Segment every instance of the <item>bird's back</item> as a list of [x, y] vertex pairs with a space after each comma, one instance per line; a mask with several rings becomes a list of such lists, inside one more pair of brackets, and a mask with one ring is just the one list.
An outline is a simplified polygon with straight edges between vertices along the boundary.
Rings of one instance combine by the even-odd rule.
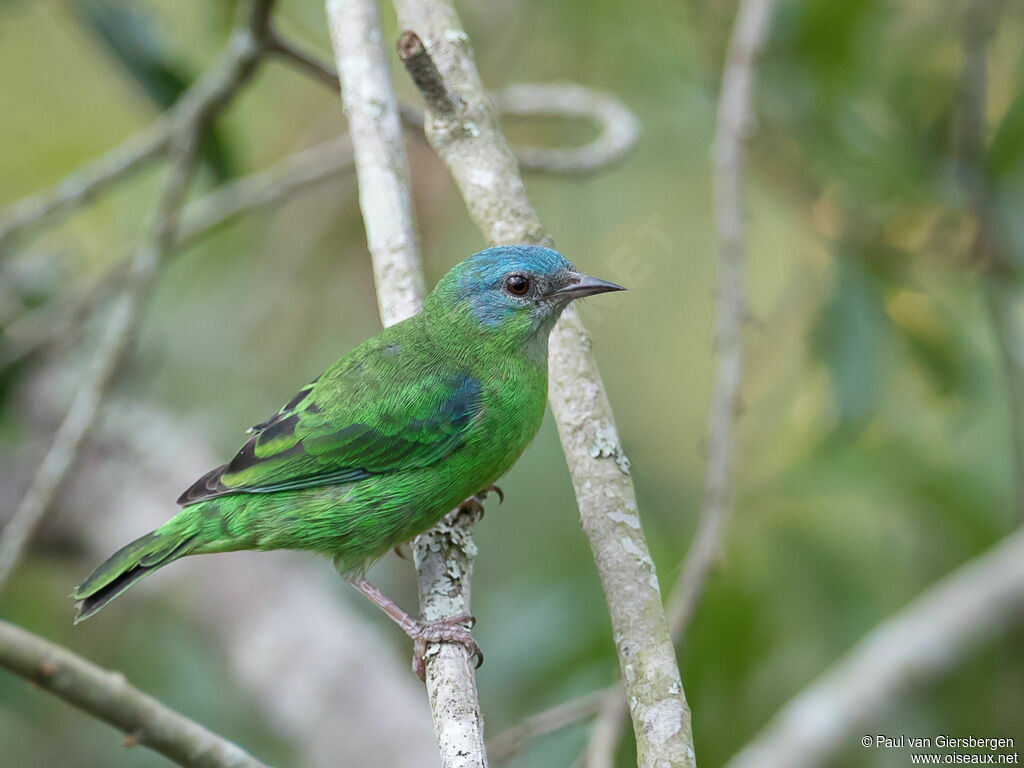
[[539, 428], [546, 399], [546, 364], [469, 339], [463, 343], [445, 333], [441, 344], [429, 317], [419, 315], [385, 330], [348, 353], [274, 415], [253, 429], [253, 434], [231, 462], [206, 474], [178, 500], [187, 506], [182, 515], [204, 540], [203, 551], [291, 548], [320, 550], [356, 569], [433, 524], [463, 499], [497, 480], [516, 462]]

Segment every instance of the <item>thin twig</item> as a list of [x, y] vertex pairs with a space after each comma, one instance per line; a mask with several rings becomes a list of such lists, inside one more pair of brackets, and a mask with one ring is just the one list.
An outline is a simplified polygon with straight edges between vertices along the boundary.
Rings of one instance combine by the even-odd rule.
[[150, 286], [163, 260], [174, 244], [186, 191], [195, 169], [200, 136], [209, 122], [253, 72], [262, 54], [250, 30], [259, 22], [258, 9], [268, 14], [271, 3], [266, 0], [254, 0], [245, 26], [236, 30], [223, 54], [184, 97], [170, 150], [171, 163], [147, 240], [136, 250], [129, 272], [127, 286], [116, 304], [82, 383], [26, 493], [3, 530], [0, 540], [0, 587], [16, 565], [71, 466], [130, 343]]
[[487, 740], [488, 757], [493, 765], [500, 765], [514, 758], [527, 743], [536, 738], [559, 730], [596, 714], [608, 696], [604, 688], [556, 705], [530, 716]]
[[189, 768], [265, 768], [265, 766], [238, 746], [169, 708], [150, 696], [131, 686], [120, 673], [105, 670], [63, 648], [8, 622], [0, 620], [0, 667], [25, 679], [87, 713], [122, 731], [125, 735], [125, 746], [140, 745], [155, 751], [177, 764]]
[[94, 308], [107, 299], [122, 282], [131, 262], [130, 255], [106, 267], [96, 276], [91, 276], [80, 284], [74, 285], [62, 295], [26, 311], [0, 330], [0, 369], [10, 366], [57, 341], [64, 343], [75, 337], [77, 332], [83, 328], [84, 320]]
[[581, 768], [610, 768], [614, 765], [616, 752], [629, 718], [629, 710], [622, 692], [622, 685], [617, 683], [608, 688], [602, 705], [592, 726], [585, 749], [581, 756]]
[[336, 93], [340, 91], [340, 82], [336, 71], [328, 64], [309, 52], [272, 30], [267, 39], [268, 51], [279, 56], [284, 60], [327, 87], [332, 89]]
[[730, 760], [726, 768], [809, 768], [829, 764], [840, 751], [857, 743], [874, 717], [906, 692], [943, 674], [978, 646], [1021, 622], [1024, 612], [1024, 531], [1018, 531], [934, 585], [891, 618], [877, 626], [841, 660], [784, 706], [759, 735]]
[[[689, 715], [663, 610], [654, 566], [642, 533], [629, 468], [585, 330], [576, 311], [568, 309], [553, 332], [549, 343], [550, 359], [549, 396], [578, 501], [583, 528], [590, 542], [610, 611], [613, 631], [637, 735], [637, 766], [695, 766]], [[429, 113], [425, 123], [428, 139], [449, 168], [473, 218], [490, 243], [551, 243], [526, 194], [514, 155], [504, 139], [476, 69], [464, 30], [451, 3], [446, 0], [395, 0], [401, 27], [416, 31], [442, 79], [449, 101], [459, 106], [452, 115], [434, 108], [436, 88], [423, 93]]]
[[307, 190], [351, 172], [353, 165], [352, 145], [347, 137], [339, 137], [304, 150], [297, 151], [265, 169], [224, 184], [202, 198], [188, 203], [183, 210], [180, 232], [175, 245], [179, 247], [188, 245], [239, 215], [282, 203]]
[[[387, 326], [413, 315], [422, 308], [424, 290], [398, 106], [392, 85], [375, 0], [327, 0], [326, 9], [342, 87], [342, 96], [354, 150], [360, 201], [372, 260], [382, 322]], [[424, 651], [426, 687], [443, 768], [486, 768], [487, 762], [475, 675], [470, 653], [461, 645], [433, 642]], [[472, 536], [473, 515], [456, 512], [453, 521], [446, 520], [416, 538], [413, 547], [423, 619], [433, 621], [469, 613], [472, 560], [476, 551]]]

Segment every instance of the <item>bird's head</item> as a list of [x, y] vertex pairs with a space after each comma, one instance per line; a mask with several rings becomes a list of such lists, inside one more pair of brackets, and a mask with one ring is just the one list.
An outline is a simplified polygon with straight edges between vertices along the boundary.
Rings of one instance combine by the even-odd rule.
[[625, 290], [622, 286], [582, 274], [558, 252], [542, 246], [513, 245], [488, 248], [473, 255], [455, 266], [443, 277], [427, 299], [427, 309], [453, 311], [479, 325], [482, 329], [495, 331], [508, 340], [528, 343], [540, 336], [545, 341], [549, 332], [566, 306], [573, 300], [605, 292]]

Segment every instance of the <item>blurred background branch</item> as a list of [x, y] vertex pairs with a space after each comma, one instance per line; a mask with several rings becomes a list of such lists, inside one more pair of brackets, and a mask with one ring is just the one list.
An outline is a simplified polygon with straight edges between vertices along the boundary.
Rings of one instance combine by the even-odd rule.
[[173, 245], [179, 224], [180, 214], [195, 168], [201, 133], [252, 74], [259, 61], [261, 51], [256, 40], [274, 4], [266, 0], [254, 0], [217, 62], [184, 97], [180, 114], [174, 122], [176, 131], [170, 138], [170, 163], [165, 184], [155, 210], [148, 239], [136, 251], [128, 271], [127, 283], [115, 306], [82, 384], [22, 500], [0, 533], [0, 588], [12, 572], [66, 474], [74, 462], [82, 441], [89, 430], [114, 375], [128, 349], [151, 285]]
[[1018, 624], [1024, 615], [1024, 531], [1019, 531], [936, 584], [894, 616], [879, 625], [834, 666], [786, 704], [759, 735], [727, 763], [727, 768], [805, 768], [828, 765], [847, 741], [863, 735], [880, 713], [911, 690], [952, 669], [981, 644]]
[[231, 742], [225, 740], [198, 724], [169, 709], [151, 697], [133, 688], [121, 674], [102, 669], [66, 650], [5, 621], [0, 621], [0, 667], [56, 695], [90, 715], [106, 722], [125, 733], [125, 746], [142, 745], [159, 753], [181, 766], [189, 768], [264, 768], [263, 764]]

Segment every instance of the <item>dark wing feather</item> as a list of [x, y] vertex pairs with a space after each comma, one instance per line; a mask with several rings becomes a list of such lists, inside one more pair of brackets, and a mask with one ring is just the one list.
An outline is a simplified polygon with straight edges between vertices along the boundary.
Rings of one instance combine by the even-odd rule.
[[430, 466], [463, 445], [470, 427], [482, 411], [481, 382], [466, 373], [448, 375], [435, 372], [415, 375], [416, 366], [401, 366], [390, 344], [382, 357], [379, 349], [362, 349], [364, 357], [357, 362], [346, 358], [304, 389], [273, 417], [251, 429], [252, 435], [230, 462], [207, 473], [182, 494], [177, 503], [185, 505], [232, 493], [266, 493], [333, 484], [348, 483], [401, 468]]

